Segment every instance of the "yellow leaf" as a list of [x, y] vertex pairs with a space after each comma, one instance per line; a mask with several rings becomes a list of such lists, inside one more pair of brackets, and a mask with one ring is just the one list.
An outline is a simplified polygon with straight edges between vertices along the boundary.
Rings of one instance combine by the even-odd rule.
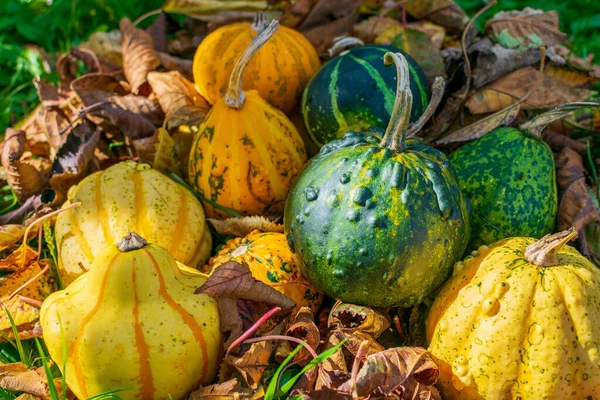
[[22, 239], [26, 229], [23, 225], [12, 224], [10, 225], [6, 225], [0, 226], [0, 251], [4, 250], [18, 242]]
[[268, 7], [268, 1], [264, 0], [167, 0], [162, 8], [164, 11], [188, 15], [209, 15], [224, 11], [245, 11], [256, 12], [261, 11]]

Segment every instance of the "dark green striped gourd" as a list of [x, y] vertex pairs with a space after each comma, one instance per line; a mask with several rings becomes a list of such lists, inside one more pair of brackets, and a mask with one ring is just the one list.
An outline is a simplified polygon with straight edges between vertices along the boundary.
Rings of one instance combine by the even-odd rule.
[[410, 84], [414, 99], [410, 122], [414, 122], [422, 115], [428, 104], [430, 94], [427, 80], [420, 66], [408, 55], [391, 46], [381, 45], [365, 45], [346, 50], [325, 64], [311, 80], [304, 91], [302, 99], [302, 113], [307, 131], [315, 142], [319, 146], [341, 137], [350, 130], [364, 131], [371, 127], [385, 128], [389, 122], [395, 100], [396, 74], [394, 70], [385, 68], [381, 60], [386, 52], [401, 52], [408, 62], [410, 73]]
[[557, 213], [557, 194], [553, 153], [549, 147], [541, 138], [515, 128], [501, 127], [460, 148], [448, 157], [456, 170], [460, 188], [470, 201], [472, 208], [472, 228], [469, 249], [476, 249], [483, 244], [488, 245], [507, 237], [529, 237], [540, 238], [553, 230]]
[[[346, 135], [323, 146], [318, 154], [306, 165], [290, 191], [286, 204], [284, 220], [286, 237], [298, 260], [301, 273], [318, 289], [331, 297], [350, 303], [381, 307], [394, 306], [409, 306], [420, 302], [438, 288], [450, 274], [452, 265], [461, 257], [469, 237], [469, 214], [468, 205], [461, 193], [452, 167], [444, 154], [416, 139], [405, 139], [411, 112], [412, 97], [409, 82], [409, 67], [402, 54], [386, 53], [385, 64], [397, 63], [398, 89], [391, 121], [385, 133], [378, 128], [366, 133], [350, 131]], [[436, 80], [436, 89], [426, 116], [439, 104], [444, 82]], [[422, 126], [423, 118], [414, 125]]]

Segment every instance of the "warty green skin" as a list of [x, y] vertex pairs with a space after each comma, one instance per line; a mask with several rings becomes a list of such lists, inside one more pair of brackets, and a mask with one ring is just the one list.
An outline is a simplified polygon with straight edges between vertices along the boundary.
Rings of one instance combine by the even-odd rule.
[[303, 93], [301, 109], [307, 131], [315, 142], [319, 146], [341, 137], [350, 130], [365, 131], [371, 127], [385, 128], [388, 124], [393, 108], [396, 95], [397, 76], [395, 68], [386, 68], [382, 61], [383, 55], [387, 52], [401, 52], [408, 62], [410, 74], [410, 87], [413, 97], [413, 104], [410, 121], [415, 122], [423, 113], [429, 102], [430, 92], [428, 83], [423, 71], [417, 62], [409, 55], [392, 46], [380, 45], [368, 45], [353, 48], [342, 53], [325, 64], [311, 80]]
[[544, 141], [532, 135], [514, 128], [499, 128], [460, 148], [448, 157], [456, 171], [461, 190], [469, 198], [472, 208], [471, 238], [468, 249], [475, 249], [484, 244], [488, 245], [507, 237], [530, 237], [539, 238], [553, 231], [557, 212], [557, 195], [554, 160], [552, 151]]
[[301, 272], [314, 286], [329, 296], [350, 303], [381, 307], [415, 305], [435, 291], [450, 275], [452, 266], [464, 252], [470, 233], [468, 204], [459, 189], [452, 167], [444, 154], [414, 139], [408, 139], [406, 151], [399, 153], [379, 146], [381, 131], [367, 133], [349, 132], [343, 138], [329, 143], [304, 168], [288, 195], [284, 217], [286, 234], [290, 247], [298, 259]]

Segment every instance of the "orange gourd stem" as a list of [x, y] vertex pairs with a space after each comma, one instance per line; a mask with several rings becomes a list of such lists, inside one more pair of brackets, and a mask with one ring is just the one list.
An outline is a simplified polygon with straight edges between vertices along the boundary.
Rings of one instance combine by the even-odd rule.
[[225, 104], [230, 107], [237, 109], [242, 108], [245, 100], [245, 95], [242, 89], [243, 74], [246, 67], [256, 53], [274, 34], [280, 25], [277, 21], [273, 20], [268, 26], [258, 33], [240, 57], [235, 65], [230, 78], [227, 92], [225, 96]]
[[560, 265], [557, 256], [558, 251], [568, 242], [576, 236], [577, 232], [573, 226], [569, 229], [552, 235], [548, 234], [541, 239], [527, 246], [524, 253], [524, 256], [527, 261], [539, 267], [550, 267]]

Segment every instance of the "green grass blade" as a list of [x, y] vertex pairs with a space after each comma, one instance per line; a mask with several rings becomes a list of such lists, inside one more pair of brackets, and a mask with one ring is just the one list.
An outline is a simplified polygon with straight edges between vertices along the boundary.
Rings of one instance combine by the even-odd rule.
[[29, 358], [25, 353], [23, 345], [18, 335], [18, 330], [15, 324], [11, 314], [7, 308], [4, 308], [5, 311], [10, 322], [13, 334], [15, 338], [14, 342], [10, 341], [14, 345], [18, 352], [19, 357], [24, 364], [30, 369], [33, 365], [33, 359], [30, 354]]
[[[46, 355], [38, 338], [35, 338], [35, 342], [42, 361], [47, 380], [51, 400], [60, 400], [60, 398], [54, 382], [54, 378], [52, 373], [48, 364], [49, 361]], [[63, 391], [66, 392], [66, 387], [63, 387]]]
[[303, 347], [301, 344], [292, 351], [280, 365], [277, 369], [270, 382], [265, 393], [264, 400], [272, 400], [276, 399], [277, 385], [279, 378], [285, 367], [285, 366], [291, 362], [293, 358]]

